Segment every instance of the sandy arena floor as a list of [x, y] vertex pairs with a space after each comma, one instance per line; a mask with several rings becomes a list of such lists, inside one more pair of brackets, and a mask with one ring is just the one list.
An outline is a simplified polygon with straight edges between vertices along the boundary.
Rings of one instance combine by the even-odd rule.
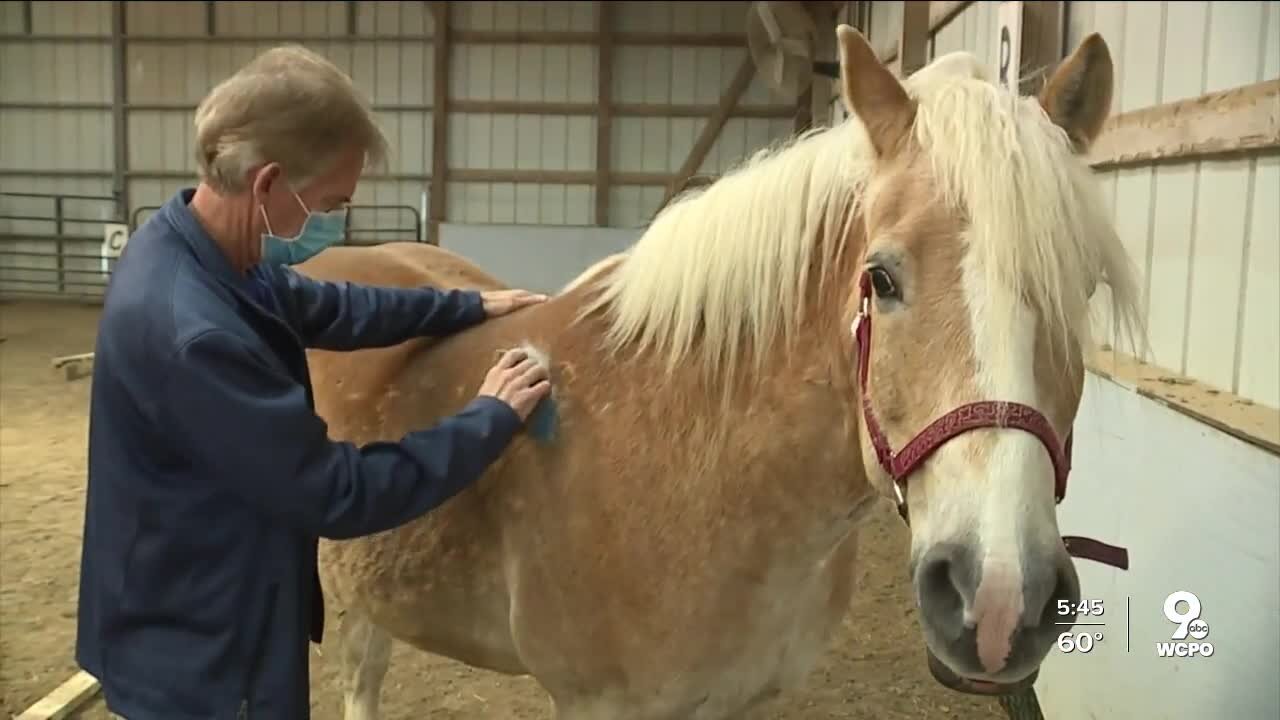
[[[0, 305], [0, 370], [0, 713], [11, 718], [70, 676], [76, 670], [72, 659], [82, 518], [89, 379], [68, 382], [49, 365], [52, 357], [92, 351], [98, 309], [78, 305], [13, 302]], [[965, 697], [943, 689], [929, 675], [905, 576], [906, 530], [888, 508], [871, 520], [865, 530], [857, 596], [843, 627], [804, 690], [784, 699], [770, 717], [781, 720], [943, 718], [1003, 718], [995, 701]], [[457, 720], [479, 718], [549, 719], [548, 703], [533, 681], [479, 671], [397, 645], [383, 692], [384, 719]], [[313, 651], [313, 707], [315, 720], [340, 720], [342, 704], [328, 647]], [[99, 719], [107, 716], [99, 699], [75, 717]]]

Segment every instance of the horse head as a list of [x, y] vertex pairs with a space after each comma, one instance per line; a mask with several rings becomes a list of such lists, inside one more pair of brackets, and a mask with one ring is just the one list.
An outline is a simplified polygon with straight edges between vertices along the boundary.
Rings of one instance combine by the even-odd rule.
[[844, 317], [851, 332], [848, 366], [855, 369], [862, 455], [870, 484], [897, 504], [911, 531], [910, 569], [931, 670], [938, 681], [958, 691], [1004, 693], [1031, 684], [1056, 636], [1073, 622], [1081, 591], [1073, 561], [1058, 528], [1054, 506], [1062, 499], [1070, 460], [1070, 433], [1081, 398], [1094, 290], [1106, 284], [1116, 326], [1134, 327], [1136, 302], [1132, 272], [1084, 156], [1108, 116], [1114, 71], [1106, 43], [1094, 34], [1057, 68], [1038, 97], [1017, 97], [991, 81], [984, 66], [966, 52], [943, 56], [900, 83], [854, 29], [838, 28], [843, 101], [873, 154], [860, 203], [863, 246], [852, 271]]

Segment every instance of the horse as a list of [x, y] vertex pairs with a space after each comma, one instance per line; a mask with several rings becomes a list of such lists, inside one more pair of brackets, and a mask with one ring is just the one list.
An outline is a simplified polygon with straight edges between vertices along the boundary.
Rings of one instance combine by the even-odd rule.
[[[1056, 515], [1071, 454], [1063, 448], [1078, 409], [1097, 306], [1105, 300], [1115, 332], [1137, 325], [1134, 270], [1111, 224], [1085, 156], [1109, 113], [1113, 68], [1106, 42], [1092, 34], [1057, 67], [1036, 96], [1016, 97], [998, 86], [972, 54], [948, 54], [901, 81], [880, 63], [861, 34], [845, 24], [837, 28], [841, 96], [849, 118], [760, 150], [716, 182], [676, 197], [627, 250], [598, 262], [545, 302], [444, 337], [349, 353], [310, 351], [316, 406], [336, 438], [362, 443], [396, 438], [462, 408], [476, 393], [484, 371], [504, 348], [522, 347], [548, 362], [554, 391], [537, 410], [549, 431], [524, 430], [476, 483], [420, 519], [371, 537], [320, 540], [320, 582], [335, 608], [346, 720], [375, 719], [392, 640], [479, 668], [535, 678], [557, 719], [720, 720], [758, 713], [804, 681], [851, 605], [860, 520], [875, 503], [894, 502], [911, 529], [908, 561], [929, 668], [938, 682], [959, 692], [999, 694], [1027, 688], [1057, 635], [1074, 620], [1080, 589], [1070, 545], [1058, 532]], [[409, 242], [327, 250], [297, 268], [313, 278], [391, 285], [497, 289], [506, 285], [453, 252]]]

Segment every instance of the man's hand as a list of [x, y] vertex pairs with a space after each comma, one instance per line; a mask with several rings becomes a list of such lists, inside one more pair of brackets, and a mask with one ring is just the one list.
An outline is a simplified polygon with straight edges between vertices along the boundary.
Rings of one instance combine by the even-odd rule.
[[513, 289], [481, 292], [481, 296], [486, 316], [491, 318], [507, 314], [522, 307], [538, 304], [547, 300], [547, 295], [533, 293], [525, 290]]
[[549, 380], [548, 370], [520, 350], [515, 349], [507, 351], [493, 367], [489, 370], [477, 396], [493, 396], [509, 405], [523, 421], [527, 419], [540, 400], [550, 392], [551, 386]]

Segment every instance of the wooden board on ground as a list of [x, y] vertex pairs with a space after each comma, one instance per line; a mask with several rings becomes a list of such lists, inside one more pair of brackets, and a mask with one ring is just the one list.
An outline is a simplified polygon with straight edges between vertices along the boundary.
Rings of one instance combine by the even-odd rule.
[[96, 694], [100, 688], [99, 681], [87, 672], [79, 671], [69, 679], [17, 716], [14, 720], [61, 720], [67, 717]]
[[94, 352], [57, 357], [53, 361], [53, 369], [63, 369], [68, 382], [90, 374], [94, 358]]

